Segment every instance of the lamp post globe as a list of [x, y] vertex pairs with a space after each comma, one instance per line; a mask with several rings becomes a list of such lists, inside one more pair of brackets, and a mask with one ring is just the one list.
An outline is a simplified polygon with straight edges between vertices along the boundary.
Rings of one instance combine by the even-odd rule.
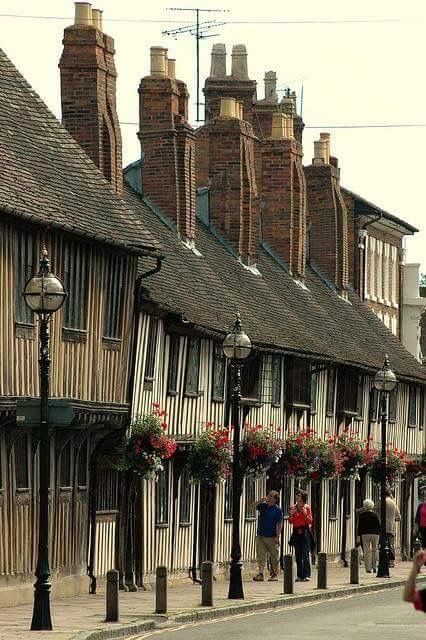
[[51, 272], [47, 251], [43, 247], [39, 272], [31, 277], [26, 283], [23, 294], [24, 299], [28, 307], [39, 316], [39, 359], [40, 393], [39, 464], [39, 506], [38, 529], [38, 548], [33, 611], [31, 630], [52, 630], [50, 607], [50, 594], [51, 586], [49, 560], [49, 512], [50, 446], [48, 414], [50, 362], [49, 349], [49, 323], [51, 315], [57, 311], [63, 304], [67, 295], [63, 283]]
[[58, 310], [64, 302], [67, 295], [62, 281], [50, 271], [50, 265], [47, 254], [47, 250], [43, 248], [40, 263], [40, 270], [27, 281], [23, 294], [27, 306], [39, 316], [50, 315]]
[[379, 391], [383, 391], [387, 393], [391, 392], [395, 387], [397, 383], [397, 378], [393, 371], [391, 370], [389, 360], [386, 354], [384, 363], [382, 368], [376, 374], [374, 380], [374, 384], [375, 388]]
[[379, 562], [376, 576], [379, 578], [390, 577], [389, 568], [389, 556], [390, 548], [388, 532], [386, 530], [386, 504], [387, 480], [386, 476], [387, 454], [387, 428], [388, 416], [389, 394], [395, 389], [397, 382], [397, 377], [390, 367], [388, 356], [386, 354], [383, 366], [376, 374], [374, 378], [374, 386], [381, 394], [381, 399], [380, 403], [381, 411], [381, 467], [380, 498], [380, 518], [381, 524], [379, 546]]
[[240, 314], [238, 312], [232, 331], [225, 336], [222, 344], [222, 348], [225, 356], [231, 361], [236, 360], [240, 361], [245, 359], [250, 355], [252, 348], [252, 344], [250, 339], [246, 333], [242, 329]]
[[233, 434], [232, 495], [232, 541], [229, 590], [228, 599], [244, 599], [242, 576], [242, 570], [240, 538], [240, 513], [243, 476], [240, 463], [240, 421], [241, 399], [241, 370], [244, 360], [250, 355], [252, 348], [251, 340], [242, 329], [240, 314], [238, 313], [231, 333], [227, 334], [222, 343], [223, 352], [230, 363], [230, 370], [232, 374], [231, 387], [231, 423], [234, 427]]

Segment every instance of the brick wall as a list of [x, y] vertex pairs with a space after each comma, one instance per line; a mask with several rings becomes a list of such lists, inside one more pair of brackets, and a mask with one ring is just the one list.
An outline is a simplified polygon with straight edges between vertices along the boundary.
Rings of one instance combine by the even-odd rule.
[[196, 193], [195, 188], [195, 132], [187, 122], [188, 110], [188, 92], [185, 84], [168, 77], [148, 76], [142, 79], [139, 87], [140, 103], [140, 126], [138, 135], [144, 160], [142, 167], [142, 190], [159, 209], [175, 221], [179, 234], [185, 239], [192, 241], [195, 236]]
[[277, 253], [287, 264], [290, 272], [295, 278], [303, 279], [305, 274], [306, 222], [306, 187], [302, 164], [302, 147], [295, 139], [281, 139], [267, 139], [262, 142], [262, 197], [263, 201], [262, 224], [262, 237]]
[[248, 265], [256, 264], [259, 239], [259, 201], [255, 173], [254, 146], [259, 143], [250, 124], [237, 118], [216, 118], [204, 127], [202, 134], [205, 146], [208, 137], [208, 177], [211, 183], [210, 202], [210, 222], [231, 244], [243, 262]]
[[62, 117], [63, 124], [111, 183], [117, 193], [122, 193], [122, 146], [120, 129], [116, 109], [116, 73], [114, 61], [114, 40], [93, 26], [85, 25], [74, 25], [64, 30], [63, 51], [60, 61]]
[[338, 168], [330, 164], [316, 164], [305, 167], [305, 172], [307, 188], [310, 260], [339, 291], [347, 289], [349, 281], [347, 212], [344, 200], [340, 189]]

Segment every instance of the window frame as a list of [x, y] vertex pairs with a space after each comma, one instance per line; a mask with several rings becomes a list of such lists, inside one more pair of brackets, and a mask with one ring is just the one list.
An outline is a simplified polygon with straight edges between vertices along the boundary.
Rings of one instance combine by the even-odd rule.
[[[185, 379], [185, 396], [190, 397], [196, 397], [200, 395], [200, 371], [201, 349], [201, 338], [197, 336], [189, 336], [186, 348]], [[190, 380], [192, 386], [195, 382], [195, 388], [188, 388], [189, 382]], [[197, 345], [197, 349], [195, 351], [195, 357], [191, 355], [193, 354], [195, 345]], [[190, 367], [194, 367], [194, 374], [190, 373]]]
[[282, 402], [282, 362], [283, 360], [281, 354], [273, 353], [271, 359], [271, 405], [275, 407], [280, 407]]
[[104, 280], [104, 300], [103, 309], [104, 315], [103, 322], [102, 335], [103, 339], [115, 341], [121, 340], [123, 329], [123, 315], [124, 298], [126, 279], [127, 257], [116, 253], [110, 253], [105, 256], [105, 260], [106, 264]]
[[224, 522], [232, 522], [233, 520], [232, 516], [233, 512], [233, 490], [232, 475], [229, 475], [226, 479], [224, 485]]
[[157, 317], [151, 315], [149, 318], [149, 323], [146, 347], [146, 352], [144, 372], [144, 381], [152, 381], [155, 379], [156, 365], [156, 357], [158, 337], [159, 321]]
[[243, 402], [261, 403], [262, 377], [262, 355], [258, 352], [252, 351], [249, 357], [243, 361], [243, 365], [241, 369], [241, 396]]
[[226, 358], [223, 352], [222, 345], [217, 342], [213, 342], [213, 359], [212, 382], [212, 400], [216, 402], [223, 402], [225, 399], [225, 383], [227, 363]]
[[178, 394], [178, 374], [179, 366], [180, 344], [180, 335], [175, 333], [170, 333], [169, 336], [168, 366], [167, 381], [167, 395], [174, 396]]
[[336, 521], [338, 517], [338, 507], [340, 488], [339, 478], [329, 478], [328, 481], [328, 520]]
[[380, 406], [380, 394], [378, 390], [373, 386], [372, 386], [370, 390], [369, 399], [369, 422], [378, 422], [379, 418]]
[[[186, 351], [185, 378], [184, 391], [184, 395], [188, 397], [196, 397], [200, 395], [199, 386], [200, 369], [201, 349], [201, 338], [197, 336], [188, 336]], [[193, 366], [193, 372], [189, 369]], [[198, 347], [195, 349], [195, 344]]]
[[398, 399], [397, 386], [389, 393], [388, 410], [388, 421], [391, 423], [397, 423], [397, 409], [398, 405], [397, 401]]
[[[35, 327], [35, 314], [27, 305], [23, 296], [23, 292], [26, 284], [34, 273], [36, 261], [36, 245], [34, 235], [23, 229], [17, 228], [14, 233], [13, 240], [13, 252], [14, 274], [15, 276], [14, 283], [15, 305], [14, 303], [15, 324], [22, 325], [31, 327]], [[25, 244], [25, 249], [23, 250], [23, 244]]]
[[254, 506], [250, 510], [250, 505], [255, 502], [256, 494], [256, 479], [251, 475], [245, 476], [245, 521], [251, 521], [256, 520], [256, 510]]
[[155, 526], [158, 528], [167, 528], [169, 524], [169, 464], [165, 463], [163, 469], [158, 474], [155, 484]]
[[[73, 451], [72, 440], [68, 439], [64, 444], [61, 450], [59, 458], [59, 467], [58, 472], [59, 488], [61, 491], [68, 490], [72, 489], [73, 485]], [[65, 472], [64, 457], [65, 452], [68, 457], [67, 464], [67, 477], [63, 476]]]
[[184, 468], [181, 473], [179, 479], [179, 526], [189, 526], [192, 524], [191, 513], [192, 491], [192, 486], [190, 480], [190, 474], [188, 468]]
[[[29, 437], [28, 433], [22, 433], [13, 441], [14, 473], [15, 489], [17, 493], [26, 493], [31, 491], [31, 459], [29, 449]], [[16, 444], [22, 442], [24, 443], [21, 451], [17, 451]], [[21, 476], [21, 471], [25, 471], [24, 475], [25, 475], [25, 482], [21, 483], [20, 481], [24, 476]], [[21, 465], [19, 464], [23, 457], [25, 458], [25, 465]]]
[[286, 358], [287, 365], [286, 370], [286, 404], [291, 407], [310, 410], [310, 387], [311, 365], [307, 359], [291, 356]]
[[82, 332], [87, 332], [89, 269], [89, 250], [87, 245], [70, 239], [65, 239], [63, 245], [63, 280], [67, 298], [64, 305], [64, 309], [62, 319], [62, 326], [64, 330], [68, 330]]
[[315, 369], [311, 368], [310, 385], [310, 414], [314, 416], [317, 412], [317, 400], [318, 378], [318, 373]]
[[409, 387], [408, 408], [407, 417], [407, 424], [409, 428], [415, 428], [417, 425], [417, 389], [416, 385], [410, 384]]
[[283, 518], [288, 519], [289, 517], [289, 511], [292, 504], [292, 481], [290, 476], [284, 475], [282, 480], [281, 493], [281, 502], [282, 506]]
[[336, 408], [336, 397], [337, 377], [335, 368], [331, 368], [327, 370], [327, 384], [326, 407], [326, 416], [329, 417], [335, 416]]

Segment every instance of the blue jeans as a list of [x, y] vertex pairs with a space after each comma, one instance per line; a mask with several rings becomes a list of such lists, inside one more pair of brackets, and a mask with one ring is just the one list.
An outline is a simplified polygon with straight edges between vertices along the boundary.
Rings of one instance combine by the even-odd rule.
[[298, 534], [295, 530], [294, 535], [294, 545], [297, 569], [297, 577], [300, 579], [311, 578], [311, 568], [309, 556], [310, 547], [310, 543], [307, 531]]

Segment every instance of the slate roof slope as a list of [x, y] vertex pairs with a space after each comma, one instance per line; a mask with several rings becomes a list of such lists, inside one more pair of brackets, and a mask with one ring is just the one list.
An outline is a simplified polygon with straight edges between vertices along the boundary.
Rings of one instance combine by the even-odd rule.
[[308, 290], [302, 289], [280, 265], [265, 251], [261, 249], [258, 264], [262, 276], [257, 276], [244, 268], [203, 223], [197, 221], [196, 246], [203, 256], [197, 257], [180, 242], [174, 230], [165, 224], [130, 187], [125, 186], [126, 199], [133, 210], [138, 212], [165, 249], [165, 259], [159, 272], [143, 281], [151, 299], [164, 309], [183, 315], [191, 322], [213, 333], [228, 331], [232, 325], [236, 310], [240, 311], [244, 327], [256, 345], [261, 347], [301, 353], [318, 360], [356, 365], [374, 372], [382, 366], [385, 353], [389, 354], [391, 365], [402, 379], [426, 382], [426, 371], [354, 293], [349, 294], [350, 304], [341, 299], [314, 271], [308, 268], [306, 280]]
[[66, 130], [57, 120], [0, 48], [0, 211], [27, 219], [39, 224], [48, 225], [133, 251], [152, 250], [157, 244], [141, 219], [132, 212], [122, 199], [115, 194], [111, 187], [94, 164]]

